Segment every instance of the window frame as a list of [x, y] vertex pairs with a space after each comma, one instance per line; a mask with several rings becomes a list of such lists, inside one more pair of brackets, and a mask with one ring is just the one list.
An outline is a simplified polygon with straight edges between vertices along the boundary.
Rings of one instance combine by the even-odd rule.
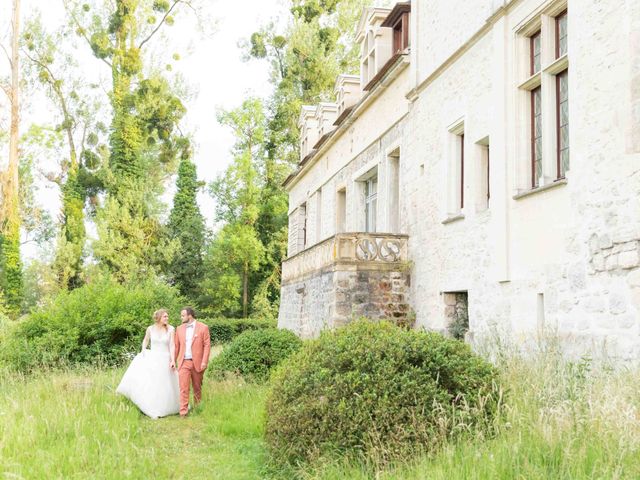
[[[555, 33], [555, 59], [557, 59], [564, 55], [568, 54], [568, 43], [567, 46], [567, 52], [560, 54], [560, 23], [561, 19], [566, 18], [568, 22], [568, 9], [564, 10], [554, 17]], [[568, 40], [568, 34], [567, 32], [566, 37]], [[568, 32], [568, 26], [566, 31]]]
[[556, 180], [564, 179], [567, 173], [562, 171], [562, 163], [561, 161], [562, 151], [569, 150], [569, 156], [570, 154], [570, 145], [563, 149], [561, 143], [562, 127], [565, 126], [569, 128], [570, 121], [567, 121], [566, 125], [561, 125], [561, 108], [562, 104], [560, 96], [560, 91], [561, 77], [565, 76], [567, 80], [567, 96], [566, 103], [569, 104], [568, 79], [568, 68], [560, 72], [555, 76], [556, 98], [555, 97], [556, 120], [556, 152], [557, 156], [556, 163]]
[[[377, 203], [378, 197], [378, 176], [377, 173], [364, 180], [365, 193], [365, 231], [368, 233], [375, 233], [377, 230], [377, 213], [378, 207]], [[372, 184], [375, 184], [375, 193], [370, 193]]]
[[464, 131], [459, 135], [460, 141], [460, 196], [459, 200], [460, 204], [459, 208], [461, 212], [464, 208], [464, 174], [465, 158], [464, 145], [465, 135]]
[[[542, 90], [541, 85], [531, 90], [530, 95], [530, 130], [531, 170], [531, 188], [534, 189], [539, 187], [539, 178], [536, 173], [536, 165], [537, 161], [536, 154], [537, 151], [536, 146], [536, 140], [540, 137], [540, 145], [542, 145], [543, 137], [542, 132], [542, 128], [540, 128], [539, 137], [536, 137], [536, 117], [538, 116], [542, 117]], [[536, 104], [535, 97], [539, 94], [540, 98], [540, 111], [536, 116]], [[541, 154], [540, 162], [542, 163], [543, 159]]]
[[[541, 72], [542, 68], [542, 30], [540, 29], [533, 34], [529, 37], [530, 55], [530, 76], [536, 75], [537, 73]], [[535, 49], [535, 44], [536, 40], [539, 40], [539, 52], [538, 50], [539, 65], [537, 71], [535, 68], [535, 56], [536, 58]]]
[[397, 19], [392, 28], [393, 32], [393, 52], [394, 54], [402, 52], [409, 47], [409, 13], [405, 12]]

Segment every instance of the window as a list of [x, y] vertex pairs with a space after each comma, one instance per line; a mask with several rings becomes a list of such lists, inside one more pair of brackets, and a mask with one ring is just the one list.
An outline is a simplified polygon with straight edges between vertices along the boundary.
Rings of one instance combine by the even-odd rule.
[[564, 179], [569, 169], [569, 93], [568, 70], [569, 66], [568, 51], [568, 15], [565, 1], [556, 0], [540, 15], [532, 19], [521, 28], [518, 44], [520, 51], [519, 75], [520, 79], [519, 89], [518, 110], [528, 117], [520, 132], [518, 149], [522, 159], [518, 166], [517, 180], [520, 191], [549, 186], [558, 180]]
[[487, 207], [489, 206], [490, 196], [490, 149], [489, 145], [487, 145], [485, 150], [486, 160], [486, 193]]
[[541, 31], [539, 31], [530, 37], [530, 75], [533, 75], [541, 71]]
[[[557, 172], [556, 179], [564, 178], [566, 173], [569, 169], [569, 96], [568, 68], [566, 68], [556, 75], [556, 135], [557, 157]], [[555, 45], [556, 58], [560, 58], [568, 53], [568, 39], [567, 12], [566, 10], [555, 18], [555, 30], [556, 34]]]
[[303, 250], [307, 245], [307, 213], [306, 202], [299, 207], [299, 214], [300, 224], [302, 228], [300, 230], [299, 242], [300, 246], [299, 250]]
[[466, 168], [465, 161], [465, 136], [464, 119], [459, 119], [448, 127], [449, 134], [449, 160], [447, 163], [447, 173], [446, 184], [447, 188], [446, 205], [446, 211], [447, 217], [443, 222], [444, 224], [459, 218], [463, 218], [462, 213], [466, 201], [465, 196], [465, 172]]
[[377, 202], [377, 196], [378, 178], [377, 175], [365, 181], [365, 208], [366, 228], [366, 232], [376, 232]]
[[460, 156], [459, 160], [460, 164], [460, 187], [459, 208], [460, 210], [464, 208], [464, 137], [465, 137], [463, 132], [459, 137], [459, 146]]
[[409, 13], [405, 13], [400, 16], [396, 22], [393, 27], [393, 50], [394, 54], [404, 51], [405, 49], [409, 47]]
[[568, 93], [568, 70], [565, 70], [556, 76], [556, 113], [557, 135], [557, 178], [564, 178], [565, 174], [569, 169], [569, 126]]
[[387, 155], [387, 173], [386, 177], [387, 185], [387, 193], [388, 197], [385, 203], [387, 204], [387, 223], [384, 227], [386, 232], [399, 233], [400, 229], [400, 148], [395, 149]]
[[315, 234], [315, 238], [316, 244], [322, 240], [322, 190], [318, 190], [316, 193], [316, 215], [315, 230], [316, 228]]
[[539, 180], [542, 175], [542, 91], [539, 86], [531, 92], [531, 185], [533, 189], [539, 186]]
[[477, 173], [475, 182], [477, 186], [476, 192], [476, 211], [483, 211], [489, 208], [490, 192], [490, 154], [489, 137], [486, 137], [477, 142], [479, 149], [479, 162], [478, 166], [475, 170]]
[[557, 16], [555, 20], [556, 38], [555, 44], [556, 58], [559, 58], [567, 53], [568, 49], [567, 11], [565, 11]]
[[346, 189], [343, 188], [337, 192], [336, 205], [336, 233], [341, 233], [346, 231]]

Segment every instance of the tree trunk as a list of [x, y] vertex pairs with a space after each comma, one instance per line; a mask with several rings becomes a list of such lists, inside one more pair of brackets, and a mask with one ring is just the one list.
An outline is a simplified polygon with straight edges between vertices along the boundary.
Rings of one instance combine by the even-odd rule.
[[10, 100], [11, 116], [9, 147], [9, 163], [3, 179], [3, 205], [0, 218], [0, 242], [1, 246], [0, 259], [4, 273], [3, 283], [8, 310], [14, 314], [19, 313], [22, 299], [22, 266], [20, 256], [20, 229], [21, 225], [19, 207], [19, 125], [20, 118], [19, 103], [19, 74], [20, 0], [13, 0], [11, 74]]

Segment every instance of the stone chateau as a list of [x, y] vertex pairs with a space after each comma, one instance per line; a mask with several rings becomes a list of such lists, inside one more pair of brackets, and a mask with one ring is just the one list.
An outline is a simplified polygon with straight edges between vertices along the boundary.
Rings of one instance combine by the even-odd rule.
[[358, 317], [389, 318], [462, 337], [476, 346], [499, 337], [517, 344], [534, 346], [544, 335], [559, 339], [567, 356], [602, 355], [622, 360], [640, 360], [640, 1], [589, 0], [416, 0], [385, 8], [366, 8], [356, 31], [361, 53], [359, 75], [339, 75], [335, 83], [335, 97], [317, 105], [303, 107], [300, 116], [301, 139], [299, 168], [284, 182], [290, 196], [288, 257], [282, 267], [282, 292], [279, 325], [308, 338]]

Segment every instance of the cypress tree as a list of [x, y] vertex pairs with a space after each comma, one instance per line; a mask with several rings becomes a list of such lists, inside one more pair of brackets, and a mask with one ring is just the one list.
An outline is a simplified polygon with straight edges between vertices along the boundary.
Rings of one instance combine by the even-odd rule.
[[196, 166], [190, 159], [189, 148], [187, 144], [184, 148], [178, 170], [178, 175], [176, 184], [177, 188], [168, 225], [170, 236], [180, 241], [180, 247], [169, 267], [169, 273], [174, 283], [182, 294], [188, 298], [194, 299], [198, 297], [204, 274], [203, 265], [203, 255], [205, 239], [205, 229], [204, 220], [197, 203], [197, 192], [200, 185], [197, 178]]

